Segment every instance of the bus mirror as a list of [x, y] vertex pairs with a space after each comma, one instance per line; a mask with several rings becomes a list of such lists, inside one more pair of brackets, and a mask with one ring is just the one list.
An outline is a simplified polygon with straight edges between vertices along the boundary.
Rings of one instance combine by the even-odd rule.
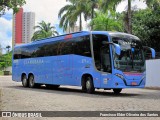
[[116, 51], [116, 54], [119, 55], [121, 54], [121, 50], [120, 45], [113, 43], [114, 46]]
[[150, 51], [151, 53], [151, 57], [154, 58], [155, 58], [155, 55], [156, 53], [154, 49], [146, 46], [143, 46], [143, 47], [146, 52], [147, 55], [147, 51]]
[[121, 54], [121, 50], [120, 45], [116, 44], [112, 42], [109, 42], [103, 41], [102, 44], [110, 44], [114, 46], [115, 47], [115, 51], [117, 55], [120, 55]]
[[152, 48], [150, 48], [152, 54], [152, 58], [155, 58], [155, 54], [156, 54], [155, 50]]

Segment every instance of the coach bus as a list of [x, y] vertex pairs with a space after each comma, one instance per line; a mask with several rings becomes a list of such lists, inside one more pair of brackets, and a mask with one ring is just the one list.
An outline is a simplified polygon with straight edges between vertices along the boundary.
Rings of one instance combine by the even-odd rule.
[[24, 87], [28, 87], [32, 88], [41, 85], [45, 85], [48, 87], [58, 88], [60, 85], [81, 86], [83, 91], [89, 93], [93, 93], [97, 89], [113, 90], [113, 92], [117, 94], [120, 93], [123, 88], [143, 88], [145, 85], [146, 76], [145, 63], [145, 49], [151, 51], [151, 57], [154, 58], [155, 56], [155, 50], [151, 48], [143, 46], [139, 38], [133, 35], [124, 33], [117, 32], [97, 31], [83, 31], [59, 36], [38, 40], [34, 42], [17, 46], [16, 45], [13, 51], [13, 59], [12, 78], [14, 81], [21, 82]]

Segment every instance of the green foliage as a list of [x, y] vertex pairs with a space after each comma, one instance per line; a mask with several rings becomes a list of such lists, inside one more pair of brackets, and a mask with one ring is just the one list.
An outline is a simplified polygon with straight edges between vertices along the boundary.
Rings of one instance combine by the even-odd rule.
[[0, 75], [3, 75], [3, 71], [0, 71]]
[[82, 29], [82, 18], [83, 16], [85, 20], [87, 20], [91, 18], [94, 11], [94, 8], [98, 7], [97, 6], [97, 4], [98, 0], [68, 0], [70, 3], [60, 9], [58, 16], [61, 20], [60, 21], [60, 27], [63, 28], [64, 31], [68, 29], [66, 28], [72, 27], [70, 28], [74, 28], [75, 25], [78, 19], [79, 19], [79, 24], [80, 28], [79, 31], [83, 30]]
[[25, 0], [0, 0], [0, 15], [1, 17], [4, 13], [5, 15], [6, 10], [13, 9], [13, 12], [14, 14], [18, 12], [19, 8], [25, 4], [26, 3]]
[[34, 27], [34, 29], [38, 29], [37, 30], [34, 34], [32, 38], [32, 41], [35, 41], [36, 40], [45, 38], [55, 36], [60, 34], [56, 31], [54, 26], [51, 26], [51, 23], [46, 23], [43, 21], [39, 23], [39, 25]]
[[76, 9], [76, 7], [74, 3], [73, 1], [73, 3], [65, 6], [61, 8], [58, 14], [58, 17], [61, 19], [60, 22], [59, 26], [64, 29], [63, 30], [63, 31], [67, 30], [68, 26], [73, 27], [74, 26], [76, 21], [77, 21], [77, 16], [74, 16], [73, 13]]
[[133, 16], [132, 24], [133, 26], [133, 34], [137, 35], [147, 46], [150, 46], [156, 49], [156, 51], [160, 51], [160, 38], [159, 40], [160, 36], [160, 7], [157, 3], [152, 9], [146, 8], [148, 9], [136, 11]]
[[12, 65], [12, 52], [9, 53], [1, 56], [0, 57], [0, 70], [10, 66]]
[[123, 31], [121, 23], [120, 23], [116, 17], [116, 14], [114, 13], [106, 12], [108, 13], [97, 12], [95, 18], [91, 21], [90, 25], [91, 24], [92, 27], [93, 25], [93, 30], [106, 31]]

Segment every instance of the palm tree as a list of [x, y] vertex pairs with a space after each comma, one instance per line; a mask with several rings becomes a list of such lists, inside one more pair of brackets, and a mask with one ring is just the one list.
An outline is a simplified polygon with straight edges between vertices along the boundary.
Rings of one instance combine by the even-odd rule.
[[[121, 2], [125, 0], [100, 0], [100, 7], [103, 12], [106, 12], [108, 9], [112, 11], [113, 9], [115, 12], [116, 6]], [[128, 11], [127, 9], [128, 17], [128, 26], [127, 24], [128, 27], [127, 31], [128, 33], [132, 33], [131, 28], [131, 0], [128, 0]]]
[[69, 4], [61, 8], [58, 14], [58, 16], [61, 20], [60, 21], [60, 25], [58, 25], [62, 28], [63, 26], [63, 31], [67, 30], [65, 29], [72, 27], [70, 28], [74, 27], [75, 24], [77, 20], [77, 16], [74, 16], [73, 14], [76, 9], [75, 0], [67, 0], [70, 1], [71, 4]]
[[92, 18], [91, 25], [91, 27], [93, 23], [93, 30], [97, 30], [110, 31], [123, 31], [122, 28], [121, 22], [120, 22], [115, 18], [115, 14], [110, 13], [106, 12], [107, 13], [98, 12], [97, 11], [96, 16], [93, 20]]
[[[69, 25], [69, 27], [74, 27], [78, 18], [79, 18], [79, 31], [83, 30], [82, 29], [82, 15], [84, 15], [84, 17], [85, 21], [93, 16], [93, 11], [90, 11], [93, 9], [94, 11], [95, 4], [97, 0], [66, 0], [70, 2], [71, 3], [61, 8], [58, 15], [59, 17], [60, 19], [61, 17], [60, 23], [60, 27], [64, 27], [63, 28], [65, 31]], [[94, 7], [93, 5], [94, 2]]]
[[[115, 10], [117, 5], [121, 2], [125, 0], [100, 0], [100, 9], [101, 7], [102, 11], [105, 11], [109, 9]], [[131, 10], [131, 1], [133, 0], [128, 0], [128, 4], [127, 17], [126, 21], [127, 19], [127, 25], [128, 23], [127, 27], [127, 31], [128, 33], [132, 33], [132, 25]], [[159, 3], [159, 0], [140, 0], [144, 2], [145, 1], [148, 6], [152, 6], [152, 4], [156, 2]]]
[[37, 24], [40, 24], [36, 26], [33, 28], [38, 30], [34, 33], [34, 34], [32, 38], [32, 41], [36, 41], [34, 40], [45, 38], [54, 36], [59, 35], [57, 31], [56, 31], [54, 26], [51, 26], [51, 23], [46, 23], [43, 21]]

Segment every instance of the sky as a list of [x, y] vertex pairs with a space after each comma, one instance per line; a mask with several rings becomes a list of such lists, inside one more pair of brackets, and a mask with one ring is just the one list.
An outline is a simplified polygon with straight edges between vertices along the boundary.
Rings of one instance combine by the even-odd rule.
[[[67, 0], [26, 0], [26, 4], [23, 6], [24, 12], [35, 12], [36, 17], [35, 19], [35, 23], [37, 24], [43, 20], [46, 22], [49, 22], [56, 27], [57, 31], [61, 33], [59, 34], [63, 34], [63, 30], [58, 27], [59, 26], [59, 22], [58, 13], [61, 8], [67, 4], [69, 3], [65, 1]], [[2, 47], [3, 48], [4, 48], [8, 45], [12, 46], [12, 10], [8, 11], [7, 10], [6, 14], [1, 17], [0, 18], [0, 43]], [[127, 0], [122, 1], [117, 7], [116, 11], [119, 12], [121, 12], [125, 10], [127, 5]], [[134, 0], [134, 2], [132, 2], [132, 6], [138, 5], [137, 6], [137, 7], [142, 9], [146, 7], [145, 3], [141, 2], [138, 0]], [[86, 24], [83, 19], [83, 27], [86, 31]], [[3, 53], [5, 53], [5, 49], [3, 49]]]

